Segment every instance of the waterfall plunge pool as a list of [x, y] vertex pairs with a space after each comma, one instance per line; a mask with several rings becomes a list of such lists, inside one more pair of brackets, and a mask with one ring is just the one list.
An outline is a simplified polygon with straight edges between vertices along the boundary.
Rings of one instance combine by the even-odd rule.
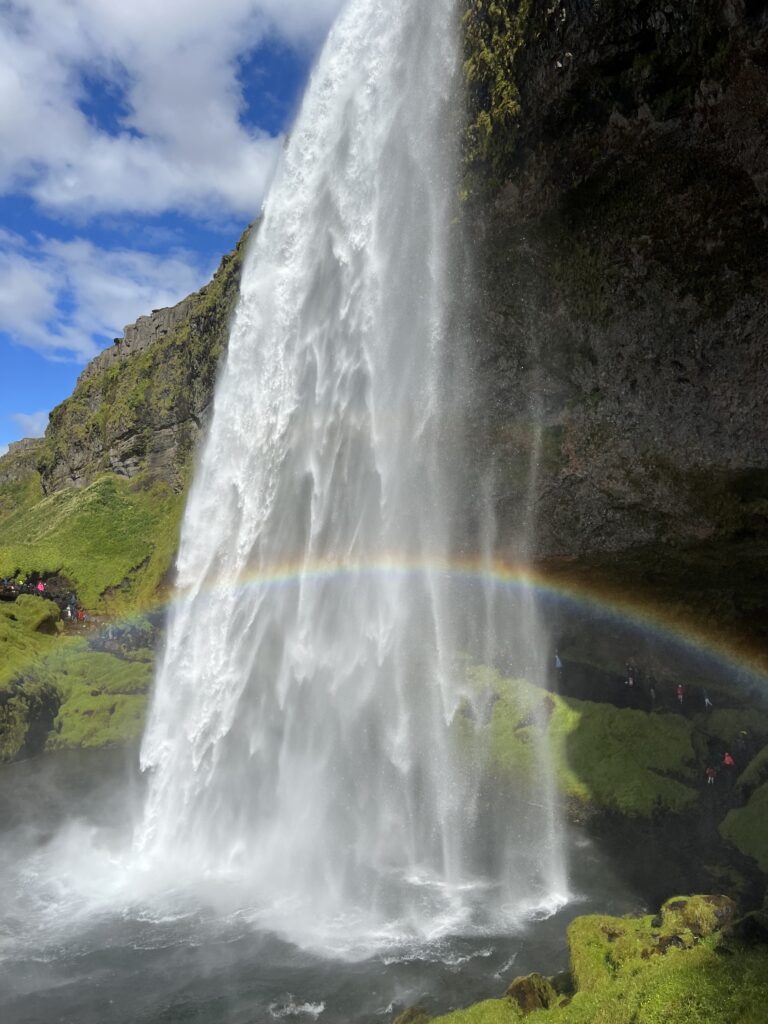
[[134, 752], [112, 751], [60, 753], [0, 769], [0, 866], [4, 883], [0, 896], [0, 1019], [6, 1024], [264, 1024], [274, 1020], [351, 1024], [388, 1023], [403, 1008], [419, 1002], [434, 1014], [501, 994], [514, 976], [536, 970], [551, 974], [567, 968], [566, 925], [576, 915], [592, 912], [619, 914], [644, 910], [641, 900], [623, 883], [605, 856], [577, 829], [568, 833], [573, 899], [559, 911], [524, 921], [504, 934], [452, 934], [450, 928], [433, 938], [391, 933], [343, 943], [345, 923], [340, 921], [334, 951], [288, 941], [262, 925], [259, 909], [232, 889], [191, 893], [168, 887], [148, 889], [121, 873], [120, 850], [125, 848], [144, 791]]

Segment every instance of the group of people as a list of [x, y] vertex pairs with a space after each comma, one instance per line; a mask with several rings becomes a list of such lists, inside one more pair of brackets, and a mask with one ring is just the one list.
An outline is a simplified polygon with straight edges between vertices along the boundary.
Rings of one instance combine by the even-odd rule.
[[[624, 685], [628, 690], [632, 690], [637, 686], [639, 679], [639, 671], [633, 662], [629, 661], [625, 665], [624, 678]], [[657, 706], [660, 697], [656, 677], [650, 672], [646, 680], [648, 697], [652, 708]], [[686, 685], [679, 681], [674, 687], [674, 699], [681, 708], [685, 705], [687, 696]], [[712, 709], [714, 704], [707, 690], [701, 690], [700, 695], [704, 712]]]
[[46, 582], [40, 577], [36, 578], [33, 576], [26, 578], [21, 574], [14, 578], [5, 577], [0, 580], [0, 585], [5, 591], [15, 595], [24, 594], [31, 594], [46, 597], [53, 597], [49, 594]]
[[[735, 783], [736, 778], [739, 773], [737, 763], [744, 767], [750, 759], [750, 739], [747, 730], [741, 730], [736, 737], [731, 748], [710, 758], [704, 770], [705, 783], [708, 787], [714, 785], [717, 777], [722, 774], [731, 784]], [[663, 701], [663, 692], [652, 672], [646, 673], [643, 687], [641, 687], [641, 674], [633, 660], [628, 660], [625, 665], [623, 676], [623, 687], [630, 705], [636, 706], [637, 698], [644, 689], [652, 710]], [[690, 706], [693, 699], [701, 701], [701, 710], [708, 713], [714, 708], [714, 703], [707, 690], [695, 688], [691, 694], [684, 683], [678, 682], [666, 691], [668, 701], [682, 708]], [[564, 665], [558, 650], [555, 649], [553, 663], [559, 681], [563, 679]]]
[[20, 594], [28, 594], [48, 599], [57, 604], [65, 621], [71, 623], [85, 624], [87, 617], [85, 610], [80, 606], [75, 591], [64, 591], [61, 580], [57, 580], [58, 586], [52, 586], [38, 574], [34, 573], [26, 576], [20, 573], [14, 577], [5, 577], [0, 580], [0, 595], [6, 600], [14, 601]]

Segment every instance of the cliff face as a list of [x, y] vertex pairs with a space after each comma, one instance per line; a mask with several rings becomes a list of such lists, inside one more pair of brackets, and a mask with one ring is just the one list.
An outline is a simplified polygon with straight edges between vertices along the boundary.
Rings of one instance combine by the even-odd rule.
[[503, 535], [511, 538], [521, 513], [521, 487], [532, 461], [537, 462], [538, 555], [590, 556], [643, 546], [749, 540], [758, 546], [768, 535], [768, 427], [765, 386], [768, 340], [768, 4], [754, 0], [688, 0], [673, 4], [656, 0], [559, 0], [470, 0], [465, 20], [471, 122], [467, 142], [467, 222], [476, 255], [480, 403], [474, 427], [493, 451], [496, 508]]
[[65, 577], [88, 611], [113, 616], [152, 606], [167, 582], [178, 541], [178, 531], [193, 455], [210, 411], [218, 363], [225, 349], [247, 240], [247, 231], [233, 253], [225, 257], [211, 283], [170, 310], [158, 310], [125, 329], [125, 337], [94, 359], [84, 370], [71, 397], [52, 411], [45, 439], [15, 443], [0, 461], [0, 576], [39, 573], [46, 577]]
[[53, 410], [38, 462], [44, 493], [51, 494], [70, 487], [84, 488], [106, 472], [131, 479], [142, 473], [149, 482], [164, 481], [176, 492], [184, 488], [190, 455], [194, 449], [209, 412], [219, 357], [225, 350], [231, 316], [238, 293], [241, 266], [249, 232], [245, 233], [234, 252], [224, 257], [212, 282], [171, 309], [156, 310], [125, 328], [124, 336], [94, 359], [81, 374], [71, 397]]

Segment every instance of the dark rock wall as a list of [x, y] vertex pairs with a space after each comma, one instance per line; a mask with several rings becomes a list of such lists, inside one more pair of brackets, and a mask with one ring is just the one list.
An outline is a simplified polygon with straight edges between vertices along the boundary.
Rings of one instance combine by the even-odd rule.
[[495, 503], [503, 535], [511, 538], [521, 517], [531, 462], [538, 466], [534, 492], [540, 555], [582, 555], [650, 544], [677, 544], [768, 533], [768, 418], [765, 411], [768, 338], [768, 3], [704, 0], [664, 3], [653, 0], [469, 1], [465, 22], [471, 123], [467, 139], [466, 220], [474, 251], [479, 389], [474, 429], [493, 454]]

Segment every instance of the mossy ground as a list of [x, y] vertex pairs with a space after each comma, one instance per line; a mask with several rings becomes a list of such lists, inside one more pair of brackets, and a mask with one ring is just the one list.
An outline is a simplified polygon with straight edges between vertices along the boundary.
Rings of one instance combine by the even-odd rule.
[[13, 602], [0, 605], [0, 762], [39, 752], [44, 748], [96, 747], [129, 742], [138, 738], [143, 727], [147, 697], [153, 671], [154, 653], [149, 649], [96, 651], [85, 637], [62, 635], [57, 605], [40, 598], [23, 595]]
[[[758, 1024], [765, 1019], [765, 1000], [768, 993], [768, 959], [764, 950], [740, 946], [715, 932], [708, 934], [712, 926], [711, 910], [704, 897], [683, 900], [680, 913], [664, 911], [660, 919], [593, 916], [578, 918], [569, 927], [568, 937], [575, 994], [563, 997], [557, 1007], [534, 1012], [537, 1024], [734, 1024]], [[435, 1019], [435, 1024], [508, 1024], [524, 1018], [516, 1004], [508, 998], [492, 999]]]
[[535, 760], [531, 755], [537, 729], [545, 722], [548, 745], [559, 790], [565, 798], [582, 807], [590, 806], [627, 815], [647, 816], [657, 811], [679, 811], [696, 799], [696, 772], [691, 723], [681, 716], [653, 714], [550, 694], [522, 680], [508, 680], [487, 669], [473, 672], [474, 686], [491, 691], [493, 704], [489, 723], [476, 729], [475, 738], [487, 749], [492, 771], [520, 779], [534, 770]]
[[762, 870], [768, 873], [768, 783], [763, 783], [751, 795], [745, 806], [731, 809], [720, 826], [720, 832], [724, 838], [731, 842], [741, 851], [756, 860]]

